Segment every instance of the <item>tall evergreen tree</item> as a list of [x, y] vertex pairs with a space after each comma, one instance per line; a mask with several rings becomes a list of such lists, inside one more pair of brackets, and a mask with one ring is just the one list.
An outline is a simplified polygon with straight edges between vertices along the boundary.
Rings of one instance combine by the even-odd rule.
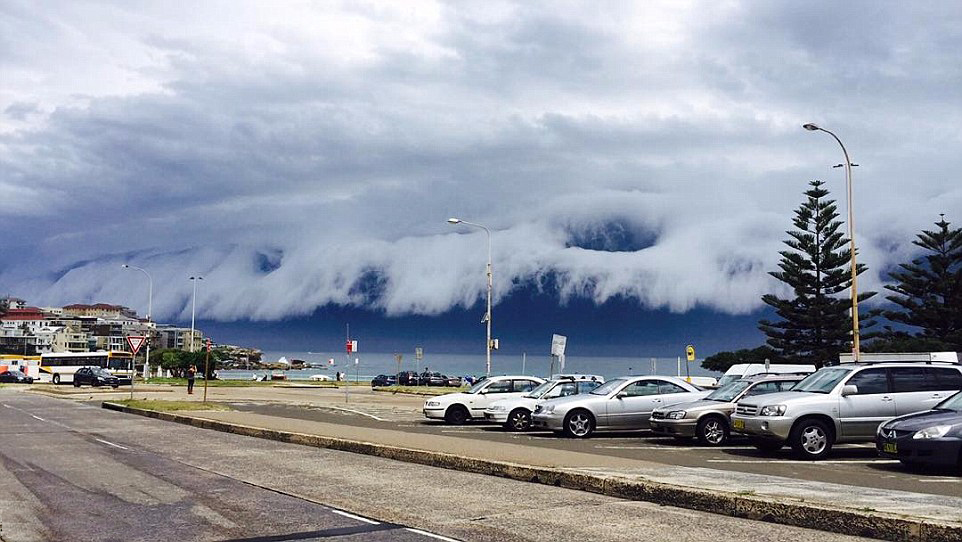
[[[762, 301], [774, 308], [780, 320], [775, 322], [764, 320], [759, 321], [759, 327], [767, 336], [767, 343], [787, 362], [814, 364], [819, 367], [837, 358], [840, 352], [850, 351], [852, 323], [850, 315], [851, 301], [845, 294], [851, 286], [851, 277], [849, 241], [839, 230], [841, 225], [834, 199], [825, 199], [829, 193], [818, 180], [810, 182], [811, 187], [805, 194], [808, 198], [795, 212], [793, 223], [796, 230], [786, 232], [791, 238], [783, 242], [792, 250], [781, 251], [780, 271], [769, 272], [772, 276], [790, 286], [795, 298], [783, 299], [771, 294], [762, 296]], [[860, 302], [874, 296], [876, 292], [862, 292], [858, 297]], [[869, 320], [864, 320], [861, 327], [866, 328], [875, 324]], [[868, 268], [861, 264], [856, 267], [859, 275]]]
[[925, 250], [926, 254], [907, 264], [899, 264], [900, 270], [888, 274], [896, 283], [884, 287], [894, 293], [885, 297], [901, 307], [902, 311], [886, 311], [885, 315], [890, 320], [921, 329], [917, 337], [944, 342], [962, 351], [962, 229], [951, 229], [943, 214], [940, 220], [934, 224], [939, 228], [934, 231], [923, 230], [912, 243]]

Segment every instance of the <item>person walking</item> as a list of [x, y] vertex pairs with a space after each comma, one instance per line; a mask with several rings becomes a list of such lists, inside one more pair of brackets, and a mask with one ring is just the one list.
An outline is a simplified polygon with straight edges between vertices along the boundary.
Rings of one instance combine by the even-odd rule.
[[197, 370], [196, 366], [191, 364], [187, 371], [187, 380], [188, 394], [192, 394], [194, 385], [196, 372]]

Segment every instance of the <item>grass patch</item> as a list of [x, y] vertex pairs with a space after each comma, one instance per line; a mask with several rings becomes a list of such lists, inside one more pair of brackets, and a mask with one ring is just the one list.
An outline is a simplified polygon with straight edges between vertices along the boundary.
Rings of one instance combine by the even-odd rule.
[[[262, 386], [270, 386], [282, 381], [276, 381], [260, 382], [248, 380], [211, 380], [207, 382], [208, 387], [239, 387]], [[162, 384], [176, 386], [187, 386], [187, 378], [150, 378], [148, 383], [153, 384]], [[195, 379], [195, 389], [204, 387], [204, 379]]]
[[227, 405], [219, 403], [209, 402], [181, 401], [149, 400], [127, 400], [110, 401], [129, 407], [148, 410], [163, 411], [167, 412], [174, 411], [206, 410], [225, 411], [229, 411], [234, 410]]

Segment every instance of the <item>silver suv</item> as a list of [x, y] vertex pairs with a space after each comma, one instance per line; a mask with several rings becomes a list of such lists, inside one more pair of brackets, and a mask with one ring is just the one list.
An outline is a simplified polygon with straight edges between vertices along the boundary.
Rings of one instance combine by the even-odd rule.
[[747, 434], [758, 449], [773, 452], [788, 443], [800, 459], [815, 460], [826, 457], [835, 443], [873, 441], [880, 422], [896, 416], [926, 410], [962, 388], [962, 364], [930, 363], [853, 363], [823, 368], [798, 383], [791, 391], [743, 399], [738, 402], [732, 420], [732, 430]]

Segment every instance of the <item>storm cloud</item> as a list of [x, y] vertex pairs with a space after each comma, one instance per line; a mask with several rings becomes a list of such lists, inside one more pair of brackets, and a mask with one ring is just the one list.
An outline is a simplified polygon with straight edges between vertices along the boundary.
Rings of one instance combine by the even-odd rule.
[[523, 286], [550, 287], [559, 300], [628, 298], [647, 308], [683, 312], [700, 307], [738, 315], [760, 308], [760, 295], [779, 287], [766, 273], [775, 268], [782, 239], [809, 180], [823, 179], [845, 212], [841, 150], [826, 134], [805, 132], [800, 124], [811, 121], [837, 132], [853, 154], [858, 251], [870, 268], [861, 284], [878, 290], [889, 268], [912, 254], [911, 238], [944, 212], [956, 225], [962, 221], [962, 62], [962, 8], [958, 3], [792, 2], [578, 2], [100, 3], [7, 1], [0, 5], [0, 293], [12, 293], [39, 305], [86, 301], [120, 302], [143, 310], [143, 275], [121, 269], [122, 262], [147, 268], [154, 278], [154, 316], [176, 318], [189, 314], [190, 274], [204, 275], [198, 313], [206, 319], [276, 319], [307, 314], [326, 304], [359, 306], [393, 315], [434, 314], [475, 304], [484, 294], [485, 233], [444, 222], [453, 216], [491, 228], [497, 299]]

